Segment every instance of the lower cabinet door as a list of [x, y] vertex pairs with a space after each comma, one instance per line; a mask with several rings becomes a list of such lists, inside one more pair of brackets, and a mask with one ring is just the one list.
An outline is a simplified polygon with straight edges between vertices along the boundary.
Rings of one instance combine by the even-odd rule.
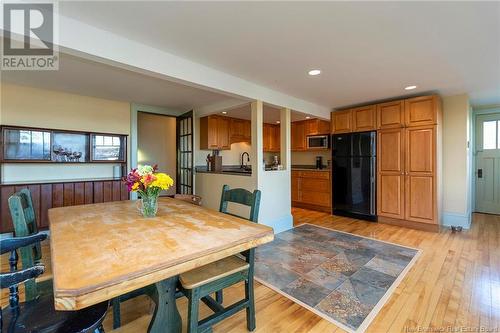
[[434, 176], [418, 175], [408, 175], [406, 178], [406, 196], [405, 219], [411, 221], [435, 224], [437, 223], [435, 194], [434, 189]]
[[330, 194], [328, 193], [318, 192], [306, 191], [302, 191], [301, 194], [301, 202], [319, 206], [329, 206], [330, 204]]
[[378, 215], [397, 219], [404, 219], [404, 176], [397, 174], [379, 174], [378, 176], [377, 195], [378, 206], [377, 213]]
[[296, 202], [300, 201], [299, 191], [300, 183], [300, 178], [299, 178], [292, 173], [291, 184], [291, 200]]

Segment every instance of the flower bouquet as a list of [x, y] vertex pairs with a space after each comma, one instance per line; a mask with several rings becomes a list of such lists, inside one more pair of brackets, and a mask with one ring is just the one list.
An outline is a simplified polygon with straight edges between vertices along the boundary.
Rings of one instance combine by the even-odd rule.
[[156, 216], [158, 205], [158, 197], [161, 191], [169, 189], [174, 183], [172, 178], [166, 174], [157, 172], [157, 165], [152, 166], [148, 165], [144, 165], [137, 168], [132, 169], [124, 179], [129, 192], [137, 192], [141, 197], [140, 201], [141, 205], [140, 211], [144, 217], [152, 217]]

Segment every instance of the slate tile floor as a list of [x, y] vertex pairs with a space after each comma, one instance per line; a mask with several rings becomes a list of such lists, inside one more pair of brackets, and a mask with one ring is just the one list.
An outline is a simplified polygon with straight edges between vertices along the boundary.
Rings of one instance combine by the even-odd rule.
[[418, 250], [404, 247], [354, 235], [306, 224], [278, 234], [274, 241], [256, 249], [255, 277], [262, 282], [299, 301], [330, 319], [335, 323], [339, 323], [352, 331], [356, 331], [374, 316], [375, 307], [416, 255]]

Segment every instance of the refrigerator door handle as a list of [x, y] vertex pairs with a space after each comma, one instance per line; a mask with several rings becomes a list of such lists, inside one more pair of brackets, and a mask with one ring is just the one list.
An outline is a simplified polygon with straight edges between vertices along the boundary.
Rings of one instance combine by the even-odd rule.
[[370, 214], [372, 215], [376, 215], [376, 177], [376, 159], [377, 158], [373, 157], [371, 158], [370, 179]]

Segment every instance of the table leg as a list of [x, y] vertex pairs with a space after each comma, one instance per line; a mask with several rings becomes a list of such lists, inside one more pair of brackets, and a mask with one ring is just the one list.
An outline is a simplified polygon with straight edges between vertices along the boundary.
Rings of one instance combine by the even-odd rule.
[[152, 296], [156, 304], [155, 310], [150, 325], [149, 323], [148, 333], [180, 333], [182, 329], [182, 321], [176, 305], [175, 293], [178, 280], [178, 275], [159, 282], [155, 284], [156, 286], [156, 292]]

